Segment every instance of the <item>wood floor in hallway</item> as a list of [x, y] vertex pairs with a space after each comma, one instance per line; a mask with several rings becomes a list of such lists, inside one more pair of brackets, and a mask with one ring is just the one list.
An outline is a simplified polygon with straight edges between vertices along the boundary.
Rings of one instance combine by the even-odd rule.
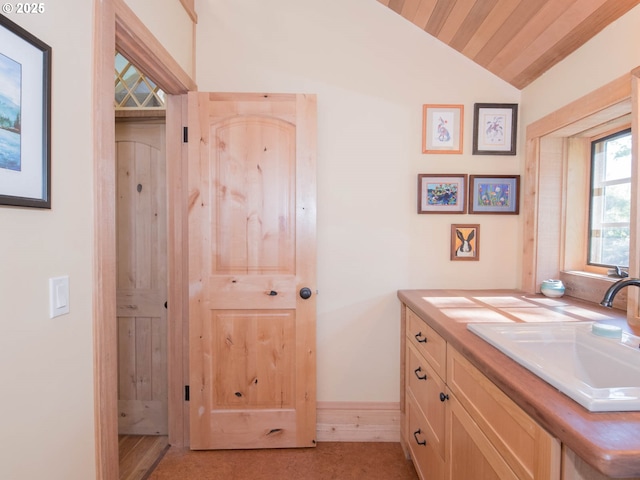
[[320, 442], [316, 448], [300, 449], [245, 450], [206, 451], [193, 451], [170, 448], [149, 476], [147, 480], [357, 480], [418, 480], [417, 474], [411, 462], [406, 459], [399, 443], [380, 443]]
[[168, 448], [168, 436], [119, 435], [119, 480], [141, 480], [145, 479], [150, 471]]

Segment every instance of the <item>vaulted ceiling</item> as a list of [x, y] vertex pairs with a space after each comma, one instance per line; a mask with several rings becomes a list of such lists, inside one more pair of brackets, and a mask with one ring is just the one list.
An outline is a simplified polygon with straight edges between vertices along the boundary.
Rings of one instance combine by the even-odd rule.
[[417, 26], [517, 88], [522, 89], [586, 42], [608, 25], [639, 4], [640, 0], [377, 0]]

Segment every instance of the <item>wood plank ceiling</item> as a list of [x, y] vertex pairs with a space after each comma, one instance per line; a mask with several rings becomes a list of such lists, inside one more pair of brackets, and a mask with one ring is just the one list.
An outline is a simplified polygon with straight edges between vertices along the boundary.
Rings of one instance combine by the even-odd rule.
[[522, 89], [586, 42], [608, 25], [639, 4], [640, 0], [377, 0], [427, 32], [517, 88]]

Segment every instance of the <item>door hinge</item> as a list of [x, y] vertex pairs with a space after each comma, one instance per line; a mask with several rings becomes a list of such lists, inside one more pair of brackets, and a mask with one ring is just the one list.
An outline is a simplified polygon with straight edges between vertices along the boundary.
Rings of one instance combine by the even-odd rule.
[[188, 143], [188, 127], [183, 127], [183, 143]]
[[185, 385], [184, 390], [185, 388], [185, 401], [189, 401], [190, 399], [189, 389], [189, 385]]

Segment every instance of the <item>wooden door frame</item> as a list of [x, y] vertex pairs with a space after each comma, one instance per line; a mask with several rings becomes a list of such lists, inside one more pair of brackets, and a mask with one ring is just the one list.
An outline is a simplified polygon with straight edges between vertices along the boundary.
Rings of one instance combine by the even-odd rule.
[[168, 95], [166, 126], [167, 130], [168, 262], [168, 334], [169, 442], [175, 445], [183, 445], [186, 433], [182, 387], [186, 366], [184, 360], [183, 328], [188, 306], [186, 220], [186, 149], [182, 143], [180, 133], [186, 117], [186, 92], [197, 89], [195, 83], [125, 3], [121, 0], [94, 0], [94, 66], [93, 70], [94, 202], [93, 303], [94, 397], [96, 480], [118, 480], [117, 383], [116, 268], [115, 205], [116, 172], [115, 163], [114, 68], [114, 51], [116, 47], [144, 73], [155, 81]]

